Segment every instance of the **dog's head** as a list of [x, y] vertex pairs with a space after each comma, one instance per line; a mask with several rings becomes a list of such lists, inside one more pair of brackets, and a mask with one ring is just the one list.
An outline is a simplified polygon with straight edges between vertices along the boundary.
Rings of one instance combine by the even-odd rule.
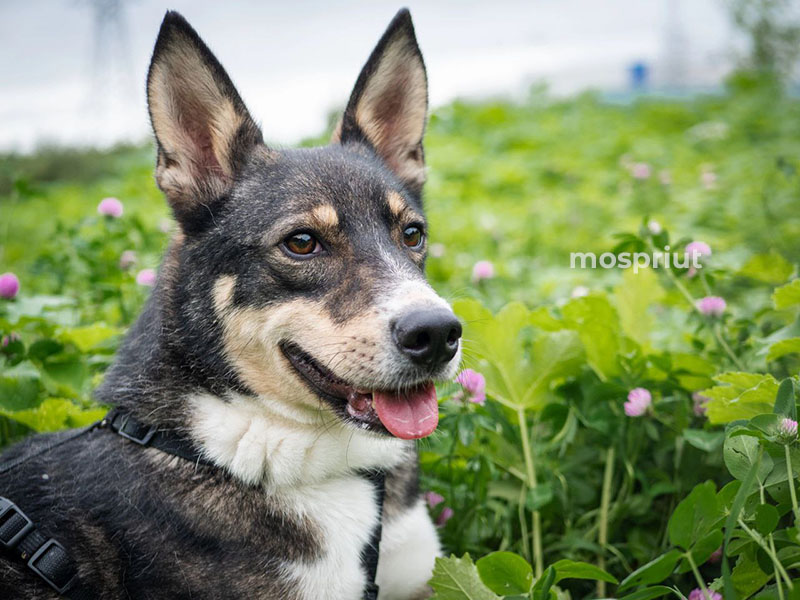
[[424, 281], [427, 229], [421, 198], [425, 172], [422, 142], [427, 114], [427, 77], [408, 11], [397, 14], [362, 70], [330, 146], [286, 151], [265, 146], [261, 133], [219, 62], [180, 14], [168, 13], [162, 25], [148, 76], [148, 104], [158, 146], [157, 179], [181, 228], [162, 268], [159, 284], [172, 315], [171, 345], [191, 358], [194, 372], [212, 383], [225, 381], [238, 391], [291, 404], [294, 411], [321, 411], [350, 427], [410, 439], [431, 434], [439, 419], [433, 380], [453, 377], [459, 358], [460, 325], [446, 302]]

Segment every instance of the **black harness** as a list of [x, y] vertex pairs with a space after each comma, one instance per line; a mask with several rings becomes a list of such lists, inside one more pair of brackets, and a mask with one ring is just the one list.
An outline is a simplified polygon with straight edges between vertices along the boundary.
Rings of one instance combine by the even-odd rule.
[[[0, 495], [0, 546], [9, 556], [26, 564], [28, 568], [57, 592], [70, 600], [92, 600], [92, 596], [79, 578], [78, 568], [65, 547], [54, 538], [43, 534], [34, 522], [15, 503]], [[46, 453], [64, 444], [95, 430], [107, 429], [143, 447], [152, 447], [197, 464], [215, 466], [200, 454], [188, 439], [171, 430], [143, 424], [121, 409], [113, 409], [100, 421], [63, 437], [54, 443], [37, 451], [0, 465], [0, 475], [35, 457]], [[381, 523], [385, 493], [385, 474], [381, 471], [372, 471], [364, 474], [376, 487], [378, 499], [378, 521], [369, 542], [362, 552], [361, 561], [367, 575], [367, 581], [362, 600], [376, 600], [378, 593], [376, 578], [382, 529]]]

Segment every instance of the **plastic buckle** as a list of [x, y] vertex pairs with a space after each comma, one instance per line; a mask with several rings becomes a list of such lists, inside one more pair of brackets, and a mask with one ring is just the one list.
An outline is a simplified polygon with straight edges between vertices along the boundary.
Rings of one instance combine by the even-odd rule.
[[147, 446], [157, 431], [157, 426], [149, 426], [143, 436], [137, 436], [137, 432], [129, 433], [124, 430], [130, 421], [130, 415], [125, 415], [117, 432], [121, 436], [140, 445]]
[[20, 540], [34, 528], [32, 520], [11, 501], [4, 497], [0, 497], [0, 527], [16, 515], [18, 515], [25, 521], [25, 525], [14, 535], [8, 540], [0, 538], [0, 544], [7, 549], [12, 549], [18, 544]]
[[58, 542], [54, 539], [50, 538], [32, 555], [27, 564], [29, 568], [33, 571], [60, 594], [66, 592], [73, 584], [78, 573], [73, 573], [66, 582], [61, 585], [53, 580], [37, 566], [37, 562], [44, 557], [46, 553], [60, 550], [65, 560], [67, 560], [67, 553], [65, 548]]

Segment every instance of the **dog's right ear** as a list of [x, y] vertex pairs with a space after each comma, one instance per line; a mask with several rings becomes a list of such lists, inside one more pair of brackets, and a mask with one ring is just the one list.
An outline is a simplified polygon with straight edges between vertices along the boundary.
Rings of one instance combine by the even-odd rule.
[[147, 79], [147, 94], [149, 111], [158, 147], [156, 178], [158, 185], [165, 194], [182, 229], [189, 232], [210, 215], [210, 206], [228, 192], [233, 180], [254, 148], [263, 143], [261, 131], [254, 122], [224, 69], [187, 21], [178, 13], [169, 11], [164, 18], [155, 47]]

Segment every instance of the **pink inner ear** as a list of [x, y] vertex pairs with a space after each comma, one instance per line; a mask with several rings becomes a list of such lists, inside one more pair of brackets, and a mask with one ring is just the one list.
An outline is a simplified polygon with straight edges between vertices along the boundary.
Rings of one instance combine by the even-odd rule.
[[178, 105], [180, 127], [188, 138], [189, 147], [185, 149], [191, 162], [194, 173], [199, 176], [206, 176], [212, 173], [223, 177], [224, 172], [215, 152], [209, 127], [211, 116], [205, 108], [190, 101], [183, 101]]
[[411, 185], [420, 185], [424, 180], [424, 162], [421, 144], [427, 103], [410, 91], [416, 82], [412, 72], [407, 69], [398, 69], [374, 98], [372, 121], [366, 128], [370, 130], [367, 135], [390, 169]]
[[408, 86], [413, 84], [411, 73], [406, 69], [398, 67], [382, 85], [383, 89], [377, 95], [372, 113], [375, 118], [374, 124], [377, 136], [381, 142], [394, 146], [396, 136], [408, 137], [409, 132], [407, 129], [414, 116], [409, 112], [413, 109], [409, 101]]
[[389, 76], [380, 82], [380, 87], [369, 100], [372, 104], [369, 110], [370, 119], [368, 123], [361, 123], [362, 128], [378, 152], [393, 171], [402, 177], [408, 174], [407, 169], [412, 165], [422, 166], [422, 157], [420, 145], [424, 124], [426, 103], [414, 94], [413, 88], [416, 82], [413, 73], [409, 68], [395, 67]]
[[196, 158], [192, 161], [200, 172], [213, 172], [222, 176], [223, 170], [214, 151], [211, 137], [208, 132], [199, 128], [195, 128], [187, 132], [194, 143], [197, 153]]

